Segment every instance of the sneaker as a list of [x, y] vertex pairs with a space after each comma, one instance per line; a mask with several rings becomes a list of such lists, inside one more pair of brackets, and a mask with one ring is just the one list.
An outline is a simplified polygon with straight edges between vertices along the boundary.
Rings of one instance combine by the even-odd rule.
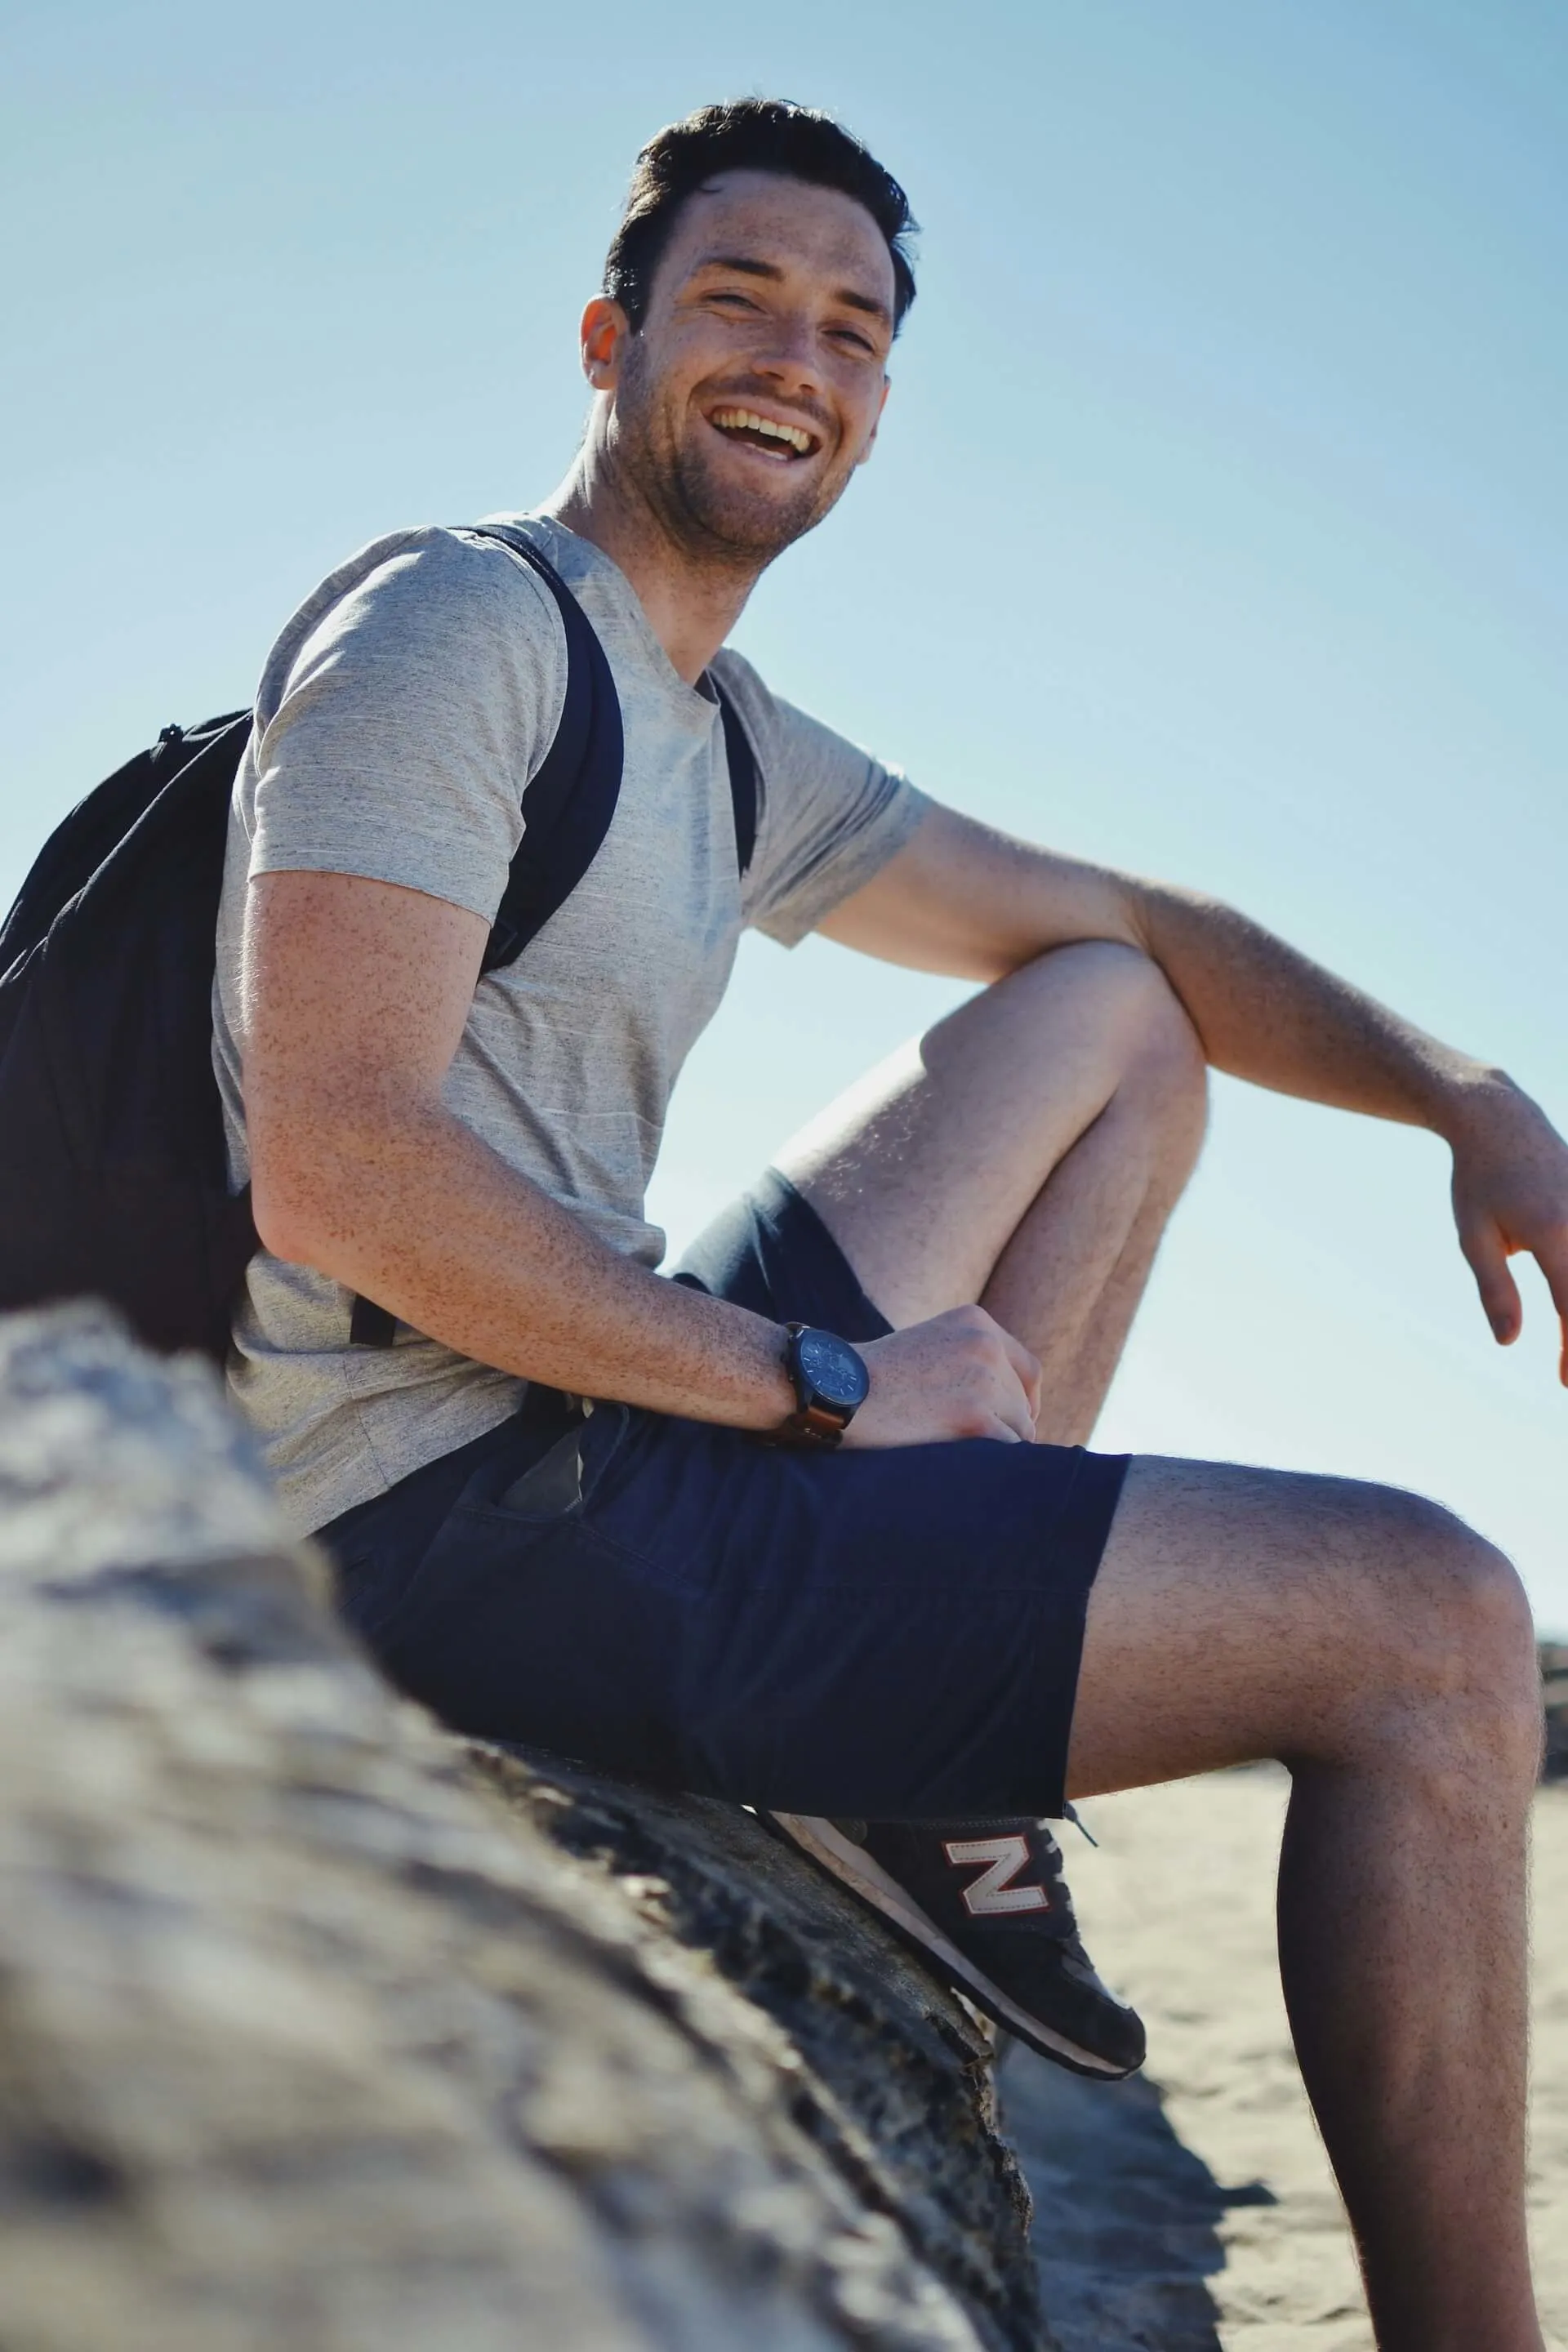
[[1142, 2065], [1145, 2031], [1134, 2010], [1116, 2000], [1097, 1976], [1079, 1936], [1058, 1845], [1045, 1822], [1024, 1818], [921, 1824], [833, 1819], [774, 1812], [761, 1817], [778, 1834], [873, 1907], [938, 1975], [996, 2022], [1046, 2057], [1085, 2075], [1119, 2080]]

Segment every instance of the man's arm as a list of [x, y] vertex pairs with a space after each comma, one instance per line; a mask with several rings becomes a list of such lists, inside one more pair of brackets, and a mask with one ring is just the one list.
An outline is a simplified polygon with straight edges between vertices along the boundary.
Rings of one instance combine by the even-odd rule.
[[1226, 906], [1186, 889], [1138, 879], [1037, 849], [936, 805], [901, 852], [820, 925], [829, 938], [890, 961], [988, 982], [1052, 948], [1088, 939], [1119, 940], [1157, 962], [1184, 1004], [1213, 1066], [1277, 1091], [1434, 1130], [1453, 1150], [1453, 1203], [1460, 1241], [1497, 1339], [1505, 1345], [1518, 1336], [1522, 1309], [1506, 1258], [1521, 1249], [1536, 1255], [1563, 1323], [1562, 1378], [1568, 1385], [1568, 1149], [1536, 1106], [1502, 1072], [1444, 1045]]
[[[243, 1082], [257, 1230], [273, 1254], [319, 1269], [468, 1357], [566, 1390], [763, 1432], [795, 1408], [777, 1326], [748, 1310], [662, 1279], [604, 1245], [568, 1211], [509, 1167], [446, 1107], [442, 1086], [463, 1032], [489, 930], [481, 918], [423, 893], [355, 877], [290, 870], [255, 878], [248, 893], [243, 971]], [[866, 1348], [872, 1389], [848, 1435], [858, 1444], [892, 1444], [964, 1436], [1030, 1439], [1039, 1400], [1037, 1360], [979, 1308], [963, 1309]]]

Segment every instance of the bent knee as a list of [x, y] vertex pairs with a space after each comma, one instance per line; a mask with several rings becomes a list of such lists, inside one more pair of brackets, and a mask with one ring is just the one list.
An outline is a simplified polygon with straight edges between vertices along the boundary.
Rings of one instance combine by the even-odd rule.
[[1064, 984], [1087, 996], [1113, 1048], [1127, 1087], [1156, 1085], [1166, 1095], [1189, 1097], [1201, 1104], [1206, 1099], [1207, 1061], [1197, 1030], [1160, 966], [1138, 948], [1110, 940], [1082, 940], [1047, 950], [999, 984], [1011, 990], [1021, 985], [1055, 995]]
[[1492, 1545], [1456, 1520], [1456, 1559], [1449, 1569], [1445, 1606], [1449, 1617], [1447, 1633], [1451, 1654], [1462, 1662], [1458, 1685], [1469, 1700], [1479, 1706], [1495, 1724], [1500, 1736], [1510, 1733], [1530, 1751], [1532, 1767], [1537, 1763], [1543, 1732], [1542, 1699], [1532, 1613], [1523, 1585], [1510, 1561]]
[[1520, 1577], [1506, 1556], [1446, 1508], [1412, 1496], [1386, 1494], [1381, 1498], [1392, 1539], [1371, 1572], [1373, 1628], [1363, 1622], [1372, 1680], [1397, 1697], [1413, 1698], [1436, 1723], [1464, 1718], [1483, 1747], [1534, 1764], [1542, 1739], [1542, 1698], [1532, 1613]]
[[1141, 999], [1139, 1037], [1124, 1082], [1149, 1087], [1181, 1116], [1195, 1113], [1200, 1132], [1207, 1111], [1209, 1073], [1206, 1054], [1194, 1024], [1163, 972], [1148, 959], [1141, 959], [1142, 968], [1136, 978]]
[[1442, 1506], [1409, 1499], [1423, 1571], [1421, 1582], [1430, 1638], [1448, 1678], [1488, 1678], [1504, 1683], [1536, 1675], [1533, 1630], [1529, 1601], [1516, 1570], [1502, 1552]]

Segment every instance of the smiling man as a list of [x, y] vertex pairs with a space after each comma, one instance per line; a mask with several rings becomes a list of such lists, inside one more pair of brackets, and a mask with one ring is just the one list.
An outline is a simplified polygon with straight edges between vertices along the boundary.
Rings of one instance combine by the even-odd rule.
[[[294, 615], [268, 662], [236, 797], [220, 929], [216, 1050], [236, 1179], [249, 1175], [263, 1244], [237, 1326], [231, 1379], [301, 1529], [319, 1529], [339, 1562], [344, 1607], [395, 1677], [456, 1725], [755, 1806], [1014, 2032], [1091, 2074], [1138, 2063], [1142, 2032], [1087, 1963], [1047, 1824], [1076, 1796], [1273, 1757], [1294, 1776], [1279, 1888], [1281, 1961], [1302, 2068], [1355, 2225], [1381, 2345], [1539, 2352], [1523, 2227], [1524, 1843], [1542, 1727], [1529, 1612], [1508, 1564], [1446, 1513], [1406, 1495], [1336, 1480], [1085, 1451], [1164, 1226], [1202, 1139], [1205, 1065], [1329, 1105], [1431, 1128], [1451, 1144], [1458, 1233], [1500, 1340], [1519, 1328], [1509, 1253], [1532, 1250], [1568, 1309], [1568, 1150], [1500, 1071], [1436, 1043], [1219, 904], [1068, 861], [970, 822], [777, 697], [724, 642], [766, 563], [826, 517], [874, 447], [894, 335], [913, 295], [902, 191], [826, 117], [750, 100], [666, 129], [645, 149], [581, 345], [594, 399], [582, 450], [555, 497], [491, 530], [402, 531], [352, 558]], [[815, 929], [870, 955], [984, 983], [963, 1007], [824, 1114], [667, 1277], [643, 1198], [680, 1062], [720, 1000], [746, 922], [790, 943]], [[592, 625], [619, 723], [618, 798], [583, 876], [510, 964], [487, 953], [525, 824], [523, 795], [571, 728], [574, 612]]]

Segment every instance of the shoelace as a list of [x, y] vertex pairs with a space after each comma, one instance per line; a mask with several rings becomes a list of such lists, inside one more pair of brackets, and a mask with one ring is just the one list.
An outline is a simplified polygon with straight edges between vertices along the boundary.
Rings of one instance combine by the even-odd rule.
[[[1043, 1873], [1049, 1879], [1058, 1929], [1068, 1950], [1078, 1950], [1091, 1978], [1095, 1975], [1079, 1941], [1075, 1907], [1066, 1877], [1065, 1860], [1047, 1818], [1040, 1819], [1035, 1825], [1046, 1850]], [[1071, 1821], [1093, 1846], [1098, 1843], [1069, 1803], [1066, 1803], [1063, 1817]]]

